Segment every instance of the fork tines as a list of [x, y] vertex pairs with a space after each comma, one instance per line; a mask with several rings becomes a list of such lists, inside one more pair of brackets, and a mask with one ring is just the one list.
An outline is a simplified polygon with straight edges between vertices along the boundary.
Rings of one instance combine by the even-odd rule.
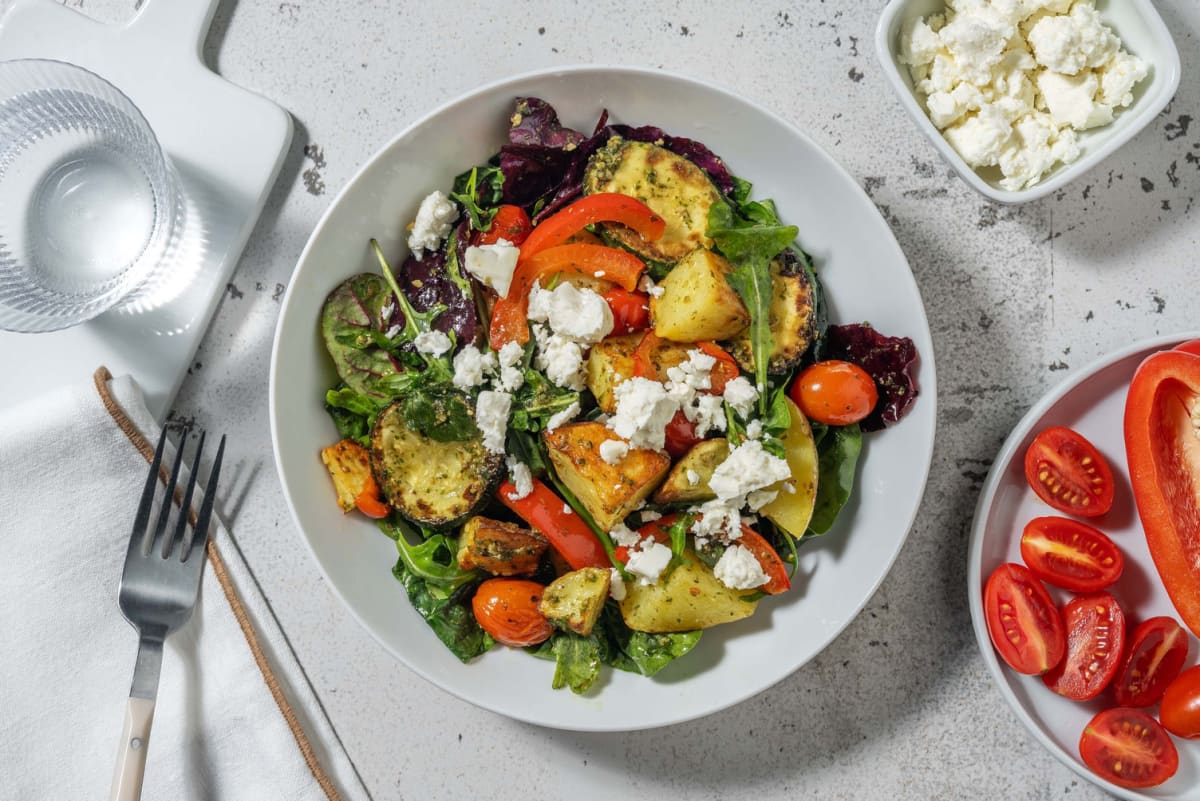
[[[152, 529], [149, 524], [157, 488], [165, 471], [162, 464], [169, 431], [164, 428], [157, 445], [137, 512], [132, 533], [133, 537], [141, 536], [140, 551], [143, 556], [149, 556], [156, 547], [164, 559], [170, 556], [176, 543], [180, 543], [180, 561], [187, 561], [191, 553], [205, 545], [225, 444], [225, 436], [222, 434], [198, 514], [192, 515], [192, 502], [197, 483], [207, 433], [202, 431], [195, 449], [181, 498], [178, 490], [186, 441], [185, 437], [176, 450], [171, 470], [166, 479], [166, 489], [155, 524]], [[180, 508], [173, 530], [168, 524], [172, 509], [176, 504]], [[188, 522], [194, 523], [189, 534]]]

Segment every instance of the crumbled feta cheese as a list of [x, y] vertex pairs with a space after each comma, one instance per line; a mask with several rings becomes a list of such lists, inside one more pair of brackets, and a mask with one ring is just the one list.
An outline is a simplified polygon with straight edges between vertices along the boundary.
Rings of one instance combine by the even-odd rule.
[[1098, 101], [1114, 109], [1129, 106], [1133, 100], [1132, 88], [1148, 76], [1149, 67], [1144, 61], [1123, 51], [1119, 51], [1105, 64], [1097, 72], [1100, 84], [1100, 90], [1097, 97]]
[[515, 486], [515, 491], [508, 494], [508, 500], [520, 500], [528, 496], [533, 490], [532, 475], [529, 467], [512, 456], [508, 456], [505, 461], [512, 481]]
[[689, 512], [696, 514], [697, 518], [690, 530], [696, 537], [697, 547], [701, 547], [709, 539], [716, 539], [726, 542], [741, 538], [742, 519], [739, 511], [740, 501], [728, 501], [720, 499], [714, 499], [689, 508]]
[[703, 437], [711, 430], [725, 431], [727, 425], [724, 410], [723, 399], [719, 396], [708, 394], [703, 394], [695, 397], [692, 403], [683, 408], [686, 417], [694, 426], [696, 436]]
[[560, 387], [576, 390], [583, 390], [587, 382], [583, 370], [584, 363], [583, 350], [580, 344], [557, 334], [552, 334], [545, 325], [531, 326], [538, 350], [534, 363], [536, 367], [544, 372], [551, 382]]
[[636, 577], [641, 585], [654, 585], [671, 560], [672, 553], [670, 548], [653, 540], [645, 540], [641, 547], [630, 551], [625, 567], [626, 572]]
[[486, 390], [479, 393], [476, 403], [476, 424], [483, 436], [483, 444], [490, 453], [503, 454], [509, 413], [510, 412], [512, 396], [504, 392]]
[[452, 223], [458, 218], [457, 206], [440, 190], [431, 193], [422, 200], [408, 238], [408, 244], [414, 258], [420, 261], [426, 250], [435, 251], [450, 232]]
[[663, 514], [652, 510], [648, 510], [641, 512], [641, 518], [643, 523], [651, 522], [662, 518]]
[[695, 486], [699, 483], [700, 479], [699, 473], [693, 469], [689, 468], [685, 473], [686, 478], [690, 486]]
[[619, 602], [625, 598], [626, 594], [626, 589], [623, 576], [619, 570], [615, 567], [610, 569], [611, 574], [610, 581], [609, 595], [614, 600]]
[[506, 297], [509, 291], [514, 270], [520, 253], [519, 248], [502, 239], [493, 244], [467, 247], [464, 256], [465, 269], [484, 285], [494, 289], [500, 297]]
[[620, 440], [613, 439], [602, 442], [599, 447], [599, 454], [602, 460], [608, 464], [615, 465], [619, 463], [627, 456], [629, 449], [628, 443]]
[[670, 396], [663, 384], [643, 377], [633, 377], [616, 385], [613, 392], [616, 402], [616, 411], [606, 423], [607, 427], [629, 442], [631, 446], [662, 450], [665, 444], [665, 429], [679, 407], [677, 401]]
[[628, 547], [634, 547], [641, 539], [639, 534], [631, 529], [623, 523], [617, 523], [609, 532], [609, 536], [616, 545]]
[[542, 290], [535, 284], [527, 314], [529, 321], [546, 322], [555, 334], [579, 343], [590, 344], [597, 342], [613, 331], [614, 319], [610, 308], [602, 296], [587, 288], [580, 289], [567, 281], [550, 290]]
[[750, 439], [756, 440], [762, 438], [763, 428], [762, 420], [757, 419], [753, 419], [746, 425], [746, 436]]
[[524, 374], [522, 369], [518, 366], [524, 358], [524, 348], [514, 340], [504, 344], [498, 353], [499, 375], [496, 384], [496, 388], [510, 393], [514, 392], [524, 384]]
[[1100, 79], [1090, 70], [1083, 70], [1074, 77], [1046, 71], [1038, 76], [1037, 86], [1044, 99], [1052, 120], [1059, 126], [1070, 126], [1078, 131], [1109, 124], [1113, 118], [1112, 107], [1095, 101]]
[[1038, 63], [1050, 71], [1066, 75], [1075, 75], [1084, 69], [1098, 67], [1108, 61], [1120, 48], [1120, 41], [1102, 21], [1097, 10], [1090, 3], [1076, 2], [1067, 15], [1046, 15], [1038, 19], [1027, 32], [1026, 37]]
[[457, 388], [466, 390], [478, 386], [483, 383], [485, 375], [495, 371], [496, 367], [495, 355], [489, 350], [486, 354], [471, 344], [467, 344], [454, 357], [453, 362], [454, 372], [453, 383]]
[[385, 336], [390, 339], [393, 339], [397, 336], [403, 331], [403, 327], [398, 324], [394, 324], [385, 332]]
[[758, 392], [748, 379], [743, 376], [738, 376], [726, 383], [723, 395], [724, 399], [736, 413], [744, 419], [749, 417], [758, 398]]
[[574, 419], [582, 410], [578, 401], [573, 401], [567, 407], [551, 416], [546, 423], [546, 431], [552, 431]]
[[643, 274], [639, 280], [638, 289], [653, 298], [661, 297], [665, 293], [665, 289], [658, 286], [648, 274]]
[[773, 501], [778, 497], [778, 490], [764, 490], [751, 491], [747, 496], [747, 506], [753, 512], [757, 512], [765, 506]]
[[449, 351], [452, 346], [452, 342], [446, 333], [439, 331], [428, 331], [418, 334], [413, 341], [414, 346], [418, 352], [429, 356], [438, 357]]
[[786, 461], [766, 451], [759, 440], [746, 440], [735, 448], [730, 454], [714, 471], [708, 483], [718, 499], [727, 500], [744, 497], [750, 492], [790, 478], [790, 470]]
[[713, 571], [717, 579], [726, 586], [732, 589], [749, 589], [765, 585], [769, 580], [758, 560], [749, 549], [739, 544], [735, 544], [728, 547], [714, 566]]
[[569, 504], [565, 503], [563, 505], [563, 513], [567, 515], [574, 513], [572, 508]]

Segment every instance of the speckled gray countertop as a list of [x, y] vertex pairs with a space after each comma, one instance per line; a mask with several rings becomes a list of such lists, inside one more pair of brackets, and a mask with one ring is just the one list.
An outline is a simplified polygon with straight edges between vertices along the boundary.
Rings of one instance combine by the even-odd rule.
[[[770, 3], [619, 2], [421, 3], [352, 0], [222, 2], [204, 52], [224, 77], [276, 100], [296, 117], [296, 136], [278, 182], [171, 412], [228, 432], [244, 459], [225, 511], [243, 551], [362, 779], [375, 799], [652, 797], [658, 799], [1099, 799], [1107, 796], [1058, 763], [1027, 734], [991, 683], [972, 634], [966, 596], [967, 537], [979, 488], [1004, 437], [1035, 399], [1090, 360], [1135, 339], [1196, 327], [1200, 168], [1200, 6], [1191, 0], [1157, 2], [1182, 54], [1184, 76], [1178, 96], [1151, 126], [1099, 167], [1045, 201], [1013, 208], [990, 204], [955, 176], [902, 112], [883, 77], [871, 43], [882, 0]], [[308, 235], [334, 194], [375, 150], [425, 111], [485, 82], [530, 69], [589, 62], [657, 66], [730, 86], [797, 125], [833, 154], [864, 187], [895, 232], [921, 288], [934, 336], [941, 389], [938, 435], [930, 480], [916, 524], [893, 570], [857, 620], [812, 663], [758, 697], [699, 721], [628, 735], [566, 734], [514, 722], [460, 702], [406, 670], [354, 622], [326, 585], [288, 514], [275, 472], [268, 429], [267, 376], [271, 341], [284, 290]], [[115, 21], [131, 14], [131, 1], [74, 0], [68, 4]]]

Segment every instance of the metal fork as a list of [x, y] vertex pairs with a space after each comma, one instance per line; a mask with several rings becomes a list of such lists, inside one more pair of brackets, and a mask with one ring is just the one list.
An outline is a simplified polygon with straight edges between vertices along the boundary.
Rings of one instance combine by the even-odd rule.
[[174, 509], [184, 450], [183, 441], [177, 449], [154, 525], [150, 523], [168, 434], [164, 428], [156, 448], [132, 530], [119, 591], [119, 605], [126, 619], [139, 631], [139, 646], [111, 793], [111, 801], [136, 801], [140, 797], [161, 666], [163, 643], [167, 635], [189, 620], [198, 594], [207, 536], [225, 443], [222, 436], [195, 523], [189, 532], [189, 519], [206, 435], [201, 433], [173, 526], [169, 524]]

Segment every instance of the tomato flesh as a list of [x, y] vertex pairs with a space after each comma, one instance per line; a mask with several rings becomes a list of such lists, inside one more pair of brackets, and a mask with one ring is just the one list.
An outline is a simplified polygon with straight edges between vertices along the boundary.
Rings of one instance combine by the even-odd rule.
[[1141, 788], [1159, 785], [1175, 774], [1179, 763], [1178, 753], [1169, 735], [1159, 723], [1142, 711], [1123, 707], [1118, 707], [1101, 711], [1086, 726], [1081, 736], [1079, 747], [1081, 757], [1091, 770], [1101, 777], [1115, 784], [1129, 788]]
[[1178, 736], [1190, 739], [1200, 738], [1200, 666], [1195, 666], [1179, 674], [1166, 688], [1161, 704], [1160, 719], [1165, 729]]
[[790, 580], [785, 564], [775, 549], [766, 539], [745, 524], [741, 526], [742, 533], [737, 542], [746, 548], [755, 556], [768, 579], [767, 583], [758, 588], [768, 594], [777, 594], [790, 590]]
[[614, 318], [613, 335], [625, 334], [643, 330], [649, 327], [649, 298], [647, 294], [639, 292], [633, 292], [617, 287], [606, 292], [603, 297], [609, 306]]
[[1095, 697], [1108, 686], [1116, 672], [1123, 652], [1125, 633], [1124, 613], [1116, 599], [1106, 591], [1073, 597], [1063, 608], [1062, 614], [1067, 636], [1066, 656], [1060, 663], [1042, 676], [1043, 681], [1051, 690], [1072, 700], [1085, 701]]
[[1020, 549], [1022, 558], [1032, 571], [1045, 582], [1076, 592], [1095, 592], [1116, 583], [1124, 570], [1124, 558], [1119, 548], [1103, 533], [1082, 522], [1061, 517], [1047, 516], [1035, 518], [1026, 525], [1021, 538]]
[[1195, 425], [1200, 416], [1200, 358], [1185, 351], [1163, 351], [1146, 358], [1136, 371], [1126, 399], [1124, 437], [1134, 498], [1156, 569], [1184, 624], [1200, 636], [1200, 440]]
[[1058, 511], [1084, 517], [1094, 517], [1108, 513], [1113, 501], [1114, 487], [1113, 475], [1108, 464], [1091, 442], [1078, 433], [1065, 427], [1056, 426], [1045, 429], [1036, 436], [1025, 455], [1024, 467], [1026, 479], [1038, 497]]
[[681, 409], [676, 412], [664, 429], [665, 441], [665, 448], [672, 459], [677, 460], [687, 453], [701, 438], [696, 435], [695, 425], [689, 420]]
[[1017, 672], [1029, 675], [1043, 674], [1061, 661], [1066, 650], [1066, 638], [1062, 617], [1046, 589], [1027, 567], [1015, 563], [999, 565], [989, 578], [984, 589], [984, 610], [988, 631], [994, 646], [1004, 661]]
[[1118, 672], [1113, 682], [1114, 695], [1119, 705], [1130, 707], [1144, 707], [1152, 705], [1161, 698], [1167, 686], [1180, 672], [1188, 654], [1189, 646], [1188, 635], [1174, 619], [1162, 616], [1145, 620], [1135, 628]]
[[808, 418], [829, 425], [846, 425], [858, 422], [868, 416], [878, 402], [878, 391], [874, 381], [867, 372], [857, 365], [844, 361], [831, 360], [816, 363], [802, 371], [789, 390], [790, 397]]
[[525, 647], [543, 642], [554, 632], [554, 626], [537, 610], [545, 587], [531, 580], [500, 578], [492, 578], [481, 583], [472, 599], [472, 608], [478, 624], [499, 643], [515, 647]]

